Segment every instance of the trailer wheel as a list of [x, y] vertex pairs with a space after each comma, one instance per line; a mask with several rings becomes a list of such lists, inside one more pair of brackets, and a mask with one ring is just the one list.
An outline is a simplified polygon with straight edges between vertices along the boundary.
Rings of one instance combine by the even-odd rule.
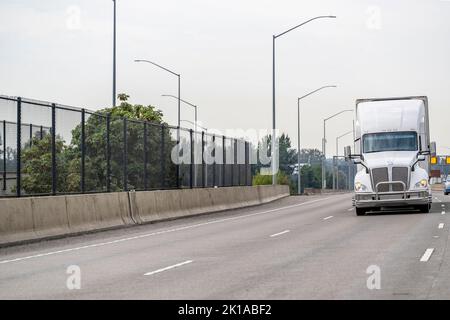
[[366, 214], [368, 210], [365, 208], [356, 208], [356, 215], [358, 216], [362, 216]]

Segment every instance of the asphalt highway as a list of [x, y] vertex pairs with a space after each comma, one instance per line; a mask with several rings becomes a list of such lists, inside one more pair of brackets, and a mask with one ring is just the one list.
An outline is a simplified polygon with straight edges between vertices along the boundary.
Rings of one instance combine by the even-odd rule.
[[290, 197], [266, 205], [159, 223], [107, 231], [0, 249], [0, 299], [414, 299], [450, 299], [450, 256], [448, 251], [450, 220], [450, 197], [435, 191], [432, 212], [428, 214], [408, 211], [375, 213], [357, 217], [351, 205], [351, 194]]

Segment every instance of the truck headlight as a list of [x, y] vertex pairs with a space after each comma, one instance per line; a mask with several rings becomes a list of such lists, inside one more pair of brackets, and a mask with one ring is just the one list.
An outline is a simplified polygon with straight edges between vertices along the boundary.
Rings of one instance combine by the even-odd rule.
[[366, 191], [367, 189], [367, 187], [363, 184], [359, 182], [356, 182], [355, 185], [355, 191], [359, 192], [360, 191]]
[[424, 179], [420, 180], [420, 181], [416, 183], [415, 187], [418, 188], [424, 188], [428, 187], [428, 183], [427, 179]]

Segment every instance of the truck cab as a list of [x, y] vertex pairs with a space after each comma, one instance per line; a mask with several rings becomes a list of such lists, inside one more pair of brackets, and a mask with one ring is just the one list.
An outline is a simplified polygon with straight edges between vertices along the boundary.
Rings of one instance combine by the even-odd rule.
[[430, 211], [432, 200], [431, 188], [429, 184], [429, 174], [430, 170], [429, 157], [435, 150], [435, 144], [430, 142], [428, 108], [428, 102], [427, 97], [419, 97], [386, 98], [378, 99], [360, 99], [356, 101], [355, 147], [353, 156], [348, 146], [345, 151], [346, 155], [358, 165], [358, 171], [355, 177], [353, 204], [355, 206], [357, 215], [365, 215], [368, 211], [391, 210], [397, 208], [406, 208], [417, 209], [425, 213]]

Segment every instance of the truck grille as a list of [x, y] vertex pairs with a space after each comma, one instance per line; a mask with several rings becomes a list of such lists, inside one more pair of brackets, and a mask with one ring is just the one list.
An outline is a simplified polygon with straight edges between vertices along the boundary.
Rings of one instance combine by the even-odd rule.
[[[389, 181], [388, 170], [387, 166], [383, 168], [376, 168], [372, 169], [373, 188], [376, 192], [376, 187], [379, 182], [385, 182]], [[381, 192], [388, 192], [389, 190], [389, 185], [380, 185], [378, 191]]]
[[[401, 181], [405, 183], [406, 188], [408, 188], [408, 179], [409, 169], [406, 167], [393, 167], [392, 170], [392, 181]], [[403, 191], [403, 187], [402, 186], [398, 184], [394, 184], [393, 186], [392, 184], [393, 191]]]

